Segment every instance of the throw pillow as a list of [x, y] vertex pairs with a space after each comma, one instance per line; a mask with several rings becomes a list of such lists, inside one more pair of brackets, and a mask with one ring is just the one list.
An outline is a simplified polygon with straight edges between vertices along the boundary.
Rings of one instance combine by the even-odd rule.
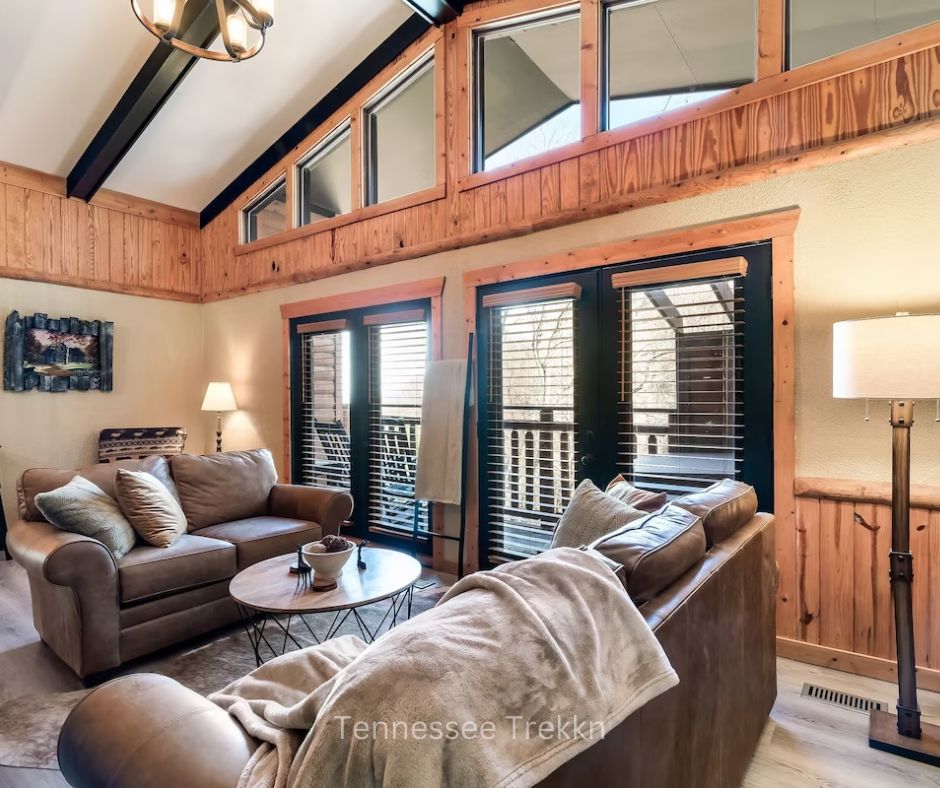
[[60, 529], [90, 537], [104, 544], [112, 553], [116, 559], [120, 559], [130, 551], [135, 544], [136, 538], [134, 530], [122, 513], [117, 502], [94, 483], [80, 476], [76, 476], [65, 486], [35, 495], [35, 505], [46, 520]]
[[655, 512], [662, 508], [667, 502], [667, 496], [665, 492], [656, 493], [635, 487], [625, 480], [623, 476], [618, 474], [608, 485], [606, 489], [607, 494], [612, 496], [635, 508], [645, 512]]
[[601, 491], [589, 480], [584, 480], [575, 491], [569, 504], [559, 522], [552, 540], [551, 548], [562, 547], [578, 547], [592, 543], [602, 537], [634, 522], [643, 519], [647, 514]]
[[136, 472], [120, 469], [117, 474], [116, 483], [118, 502], [123, 513], [137, 534], [148, 544], [158, 547], [169, 547], [187, 530], [187, 520], [179, 503], [163, 483], [149, 472]]

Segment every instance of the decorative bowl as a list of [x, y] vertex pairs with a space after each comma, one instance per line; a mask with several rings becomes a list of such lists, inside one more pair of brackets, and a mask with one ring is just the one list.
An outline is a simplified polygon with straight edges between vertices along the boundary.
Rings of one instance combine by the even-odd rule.
[[355, 544], [346, 550], [335, 552], [313, 552], [308, 548], [320, 542], [312, 542], [302, 546], [301, 550], [304, 560], [312, 569], [316, 577], [330, 579], [335, 579], [341, 576], [345, 566], [355, 549]]

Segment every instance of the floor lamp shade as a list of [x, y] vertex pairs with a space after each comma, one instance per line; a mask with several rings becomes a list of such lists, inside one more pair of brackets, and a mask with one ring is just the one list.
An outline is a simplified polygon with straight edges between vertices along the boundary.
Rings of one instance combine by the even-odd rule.
[[230, 384], [226, 382], [209, 382], [201, 408], [202, 411], [217, 412], [228, 412], [237, 410], [236, 404], [233, 392]]
[[222, 452], [222, 432], [221, 413], [235, 411], [237, 407], [231, 385], [227, 382], [209, 382], [202, 405], [201, 411], [216, 412], [216, 452]]
[[900, 315], [839, 322], [833, 325], [833, 395], [837, 398], [896, 399], [922, 400], [940, 398], [940, 314]]

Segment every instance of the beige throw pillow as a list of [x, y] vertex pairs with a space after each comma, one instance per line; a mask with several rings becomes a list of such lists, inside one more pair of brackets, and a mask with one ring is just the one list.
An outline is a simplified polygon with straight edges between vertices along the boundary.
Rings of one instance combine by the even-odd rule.
[[601, 491], [589, 480], [584, 480], [575, 491], [573, 496], [557, 527], [550, 548], [563, 547], [578, 547], [586, 545], [635, 521], [637, 525], [647, 514]]
[[180, 504], [164, 484], [154, 476], [146, 472], [137, 472], [120, 469], [116, 477], [116, 487], [119, 504], [125, 516], [139, 536], [148, 544], [158, 547], [169, 547], [187, 530], [187, 521]]
[[48, 522], [63, 530], [87, 536], [104, 544], [112, 553], [116, 559], [120, 559], [132, 549], [136, 540], [136, 535], [131, 525], [122, 513], [118, 503], [94, 483], [80, 476], [75, 476], [68, 484], [50, 491], [36, 494], [34, 501], [35, 506]]
[[618, 474], [607, 486], [606, 493], [641, 511], [648, 512], [657, 512], [667, 503], [667, 496], [665, 492], [655, 493], [635, 487], [625, 480], [623, 476]]

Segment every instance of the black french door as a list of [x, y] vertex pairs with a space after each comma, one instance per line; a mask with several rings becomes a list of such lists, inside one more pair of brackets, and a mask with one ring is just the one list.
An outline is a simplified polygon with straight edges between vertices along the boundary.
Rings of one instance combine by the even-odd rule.
[[424, 372], [430, 355], [430, 304], [425, 300], [290, 320], [291, 386], [291, 467], [293, 483], [349, 489], [354, 499], [354, 512], [345, 532], [369, 540], [403, 546], [418, 552], [430, 552], [431, 506], [413, 499], [418, 446], [420, 438]]
[[603, 489], [617, 473], [639, 487], [666, 491], [672, 498], [729, 476], [755, 485], [763, 510], [773, 510], [773, 438], [771, 259], [770, 244], [753, 244], [497, 285], [478, 290], [478, 437], [480, 449], [480, 554], [485, 565], [520, 558], [545, 549], [575, 487], [586, 477]]

